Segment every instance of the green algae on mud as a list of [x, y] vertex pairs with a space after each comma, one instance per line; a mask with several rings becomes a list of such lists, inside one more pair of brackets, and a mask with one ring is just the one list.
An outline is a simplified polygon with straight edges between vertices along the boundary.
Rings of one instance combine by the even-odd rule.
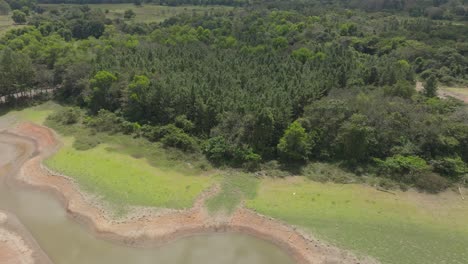
[[396, 192], [396, 195], [379, 191], [362, 185], [346, 184], [326, 184], [309, 181], [301, 177], [286, 179], [262, 179], [257, 197], [246, 202], [247, 207], [265, 215], [273, 217], [301, 227], [324, 239], [344, 248], [363, 254], [372, 256], [384, 263], [465, 263], [468, 258], [468, 227], [466, 223], [468, 219], [468, 203], [460, 199], [459, 195], [450, 191], [437, 195], [422, 194], [414, 191], [402, 192]]

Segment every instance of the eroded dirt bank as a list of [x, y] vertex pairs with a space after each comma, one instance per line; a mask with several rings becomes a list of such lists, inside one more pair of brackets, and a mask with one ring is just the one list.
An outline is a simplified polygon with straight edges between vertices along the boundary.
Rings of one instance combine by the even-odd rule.
[[215, 186], [199, 197], [192, 208], [187, 210], [165, 210], [157, 211], [140, 208], [127, 218], [119, 221], [113, 219], [100, 204], [96, 203], [95, 199], [80, 191], [77, 185], [71, 178], [51, 172], [42, 165], [42, 161], [58, 149], [60, 144], [53, 131], [47, 128], [29, 123], [23, 123], [10, 130], [10, 137], [18, 136], [18, 141], [26, 142], [24, 138], [32, 140], [30, 147], [38, 154], [24, 162], [15, 178], [15, 180], [27, 186], [31, 186], [55, 193], [61, 200], [69, 215], [78, 221], [90, 227], [100, 237], [122, 242], [129, 245], [138, 246], [151, 246], [161, 244], [180, 237], [209, 232], [238, 232], [250, 234], [271, 241], [287, 251], [300, 263], [377, 263], [371, 259], [359, 259], [350, 253], [329, 245], [324, 244], [292, 227], [244, 208], [240, 208], [231, 216], [224, 216], [214, 217], [209, 215], [204, 207], [204, 200], [218, 190]]

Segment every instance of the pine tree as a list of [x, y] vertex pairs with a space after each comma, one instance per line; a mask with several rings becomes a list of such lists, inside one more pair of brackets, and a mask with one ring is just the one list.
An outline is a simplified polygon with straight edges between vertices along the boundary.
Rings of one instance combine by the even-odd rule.
[[435, 76], [434, 75], [430, 75], [426, 81], [424, 88], [424, 94], [428, 97], [433, 97], [437, 96], [437, 80]]

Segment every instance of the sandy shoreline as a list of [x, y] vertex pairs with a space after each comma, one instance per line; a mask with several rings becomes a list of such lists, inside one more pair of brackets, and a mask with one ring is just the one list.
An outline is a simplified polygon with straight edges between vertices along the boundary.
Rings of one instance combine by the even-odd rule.
[[210, 216], [203, 206], [206, 198], [217, 192], [217, 187], [212, 188], [201, 195], [196, 201], [192, 208], [185, 210], [164, 210], [157, 212], [150, 210], [141, 210], [127, 219], [116, 221], [106, 213], [106, 210], [93, 202], [89, 195], [81, 192], [76, 184], [71, 178], [59, 175], [45, 168], [42, 164], [43, 160], [57, 151], [61, 145], [54, 132], [48, 128], [29, 123], [22, 123], [2, 136], [9, 136], [17, 145], [29, 145], [28, 152], [37, 154], [30, 158], [20, 158], [16, 165], [21, 166], [14, 179], [26, 186], [32, 186], [56, 194], [60, 199], [69, 216], [83, 224], [87, 225], [98, 237], [123, 243], [127, 245], [144, 247], [160, 245], [182, 237], [209, 232], [235, 232], [249, 234], [271, 242], [285, 250], [299, 263], [378, 263], [374, 260], [358, 258], [351, 253], [323, 243], [302, 232], [291, 226], [241, 207], [232, 216]]

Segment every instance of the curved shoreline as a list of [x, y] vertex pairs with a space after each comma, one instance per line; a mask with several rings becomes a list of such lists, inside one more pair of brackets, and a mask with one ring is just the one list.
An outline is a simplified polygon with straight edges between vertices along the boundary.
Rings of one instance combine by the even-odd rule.
[[93, 230], [98, 237], [123, 243], [127, 245], [144, 247], [164, 244], [168, 242], [182, 237], [209, 232], [232, 232], [248, 234], [271, 242], [285, 250], [299, 263], [379, 263], [369, 258], [360, 259], [351, 253], [323, 243], [296, 229], [284, 223], [256, 213], [251, 210], [242, 207], [236, 210], [232, 216], [210, 216], [204, 207], [204, 200], [217, 191], [216, 186], [203, 193], [196, 201], [192, 208], [185, 210], [166, 210], [162, 212], [155, 213], [150, 210], [142, 210], [138, 214], [121, 221], [115, 221], [107, 214], [105, 209], [93, 203], [92, 198], [80, 191], [74, 180], [68, 177], [54, 173], [43, 166], [42, 161], [56, 152], [61, 146], [54, 132], [48, 128], [30, 123], [22, 123], [8, 132], [9, 136], [30, 146], [30, 153], [35, 153], [31, 158], [27, 157], [23, 162], [19, 161], [16, 166], [21, 166], [14, 179], [26, 186], [30, 186], [54, 193], [61, 201], [69, 216]]

